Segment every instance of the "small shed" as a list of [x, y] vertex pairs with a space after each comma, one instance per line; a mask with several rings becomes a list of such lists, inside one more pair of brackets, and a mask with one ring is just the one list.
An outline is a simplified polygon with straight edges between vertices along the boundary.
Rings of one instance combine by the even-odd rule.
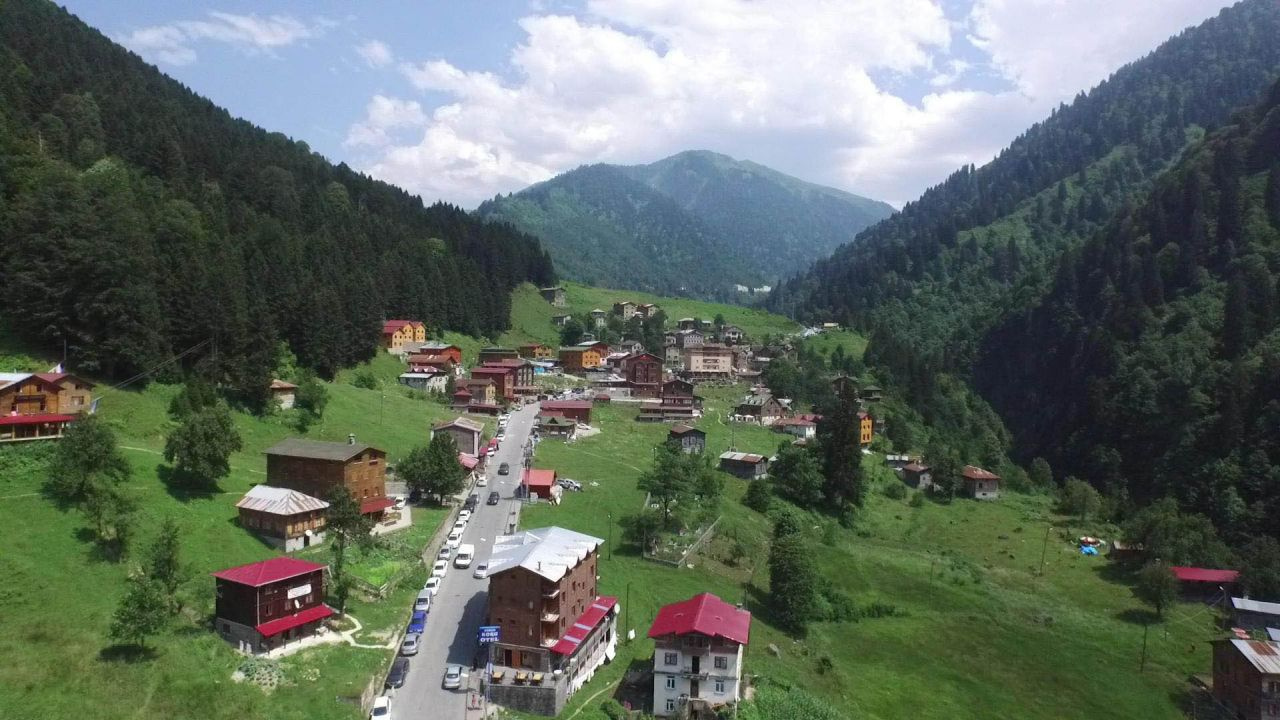
[[523, 472], [521, 482], [525, 497], [537, 497], [549, 500], [555, 499], [557, 472], [553, 469], [540, 469], [526, 468]]
[[921, 490], [926, 490], [932, 488], [933, 484], [931, 470], [929, 466], [916, 462], [912, 462], [902, 467], [902, 474], [903, 482], [909, 486]]
[[768, 459], [763, 455], [730, 451], [723, 453], [719, 456], [719, 469], [746, 480], [751, 480], [767, 474]]
[[237, 503], [240, 526], [264, 538], [267, 543], [286, 552], [298, 550], [323, 542], [326, 522], [326, 513], [329, 503], [296, 490], [265, 485], [255, 485]]
[[294, 408], [297, 387], [296, 385], [279, 379], [273, 379], [269, 387], [269, 392], [273, 401], [280, 409], [285, 410]]
[[568, 418], [588, 426], [591, 421], [592, 401], [563, 400], [561, 401], [543, 401], [540, 407], [543, 412], [550, 411], [557, 412]]
[[1183, 594], [1190, 597], [1211, 597], [1220, 592], [1230, 592], [1238, 582], [1240, 573], [1236, 570], [1191, 567], [1183, 566], [1174, 566], [1170, 569], [1179, 583]]
[[668, 434], [668, 442], [675, 442], [679, 445], [682, 452], [689, 453], [701, 453], [705, 451], [706, 433], [700, 429], [684, 424], [677, 424], [672, 427]]
[[966, 464], [962, 472], [965, 490], [965, 494], [975, 499], [986, 500], [998, 499], [1001, 477], [982, 468]]

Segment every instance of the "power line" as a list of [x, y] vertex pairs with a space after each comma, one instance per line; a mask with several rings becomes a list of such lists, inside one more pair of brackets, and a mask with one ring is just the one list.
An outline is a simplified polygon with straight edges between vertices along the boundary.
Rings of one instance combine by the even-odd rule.
[[165, 367], [177, 362], [186, 356], [196, 351], [212, 342], [212, 338], [207, 338], [168, 360], [110, 387], [109, 390], [120, 390], [142, 379], [151, 375]]

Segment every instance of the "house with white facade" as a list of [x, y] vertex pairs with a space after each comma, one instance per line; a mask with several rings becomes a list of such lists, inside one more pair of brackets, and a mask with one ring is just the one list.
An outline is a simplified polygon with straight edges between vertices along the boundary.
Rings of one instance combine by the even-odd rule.
[[749, 636], [751, 613], [729, 604], [711, 593], [702, 593], [685, 601], [663, 606], [649, 631], [649, 637], [655, 640], [653, 712], [657, 717], [696, 716], [713, 712], [716, 708], [735, 703], [741, 698], [742, 665]]

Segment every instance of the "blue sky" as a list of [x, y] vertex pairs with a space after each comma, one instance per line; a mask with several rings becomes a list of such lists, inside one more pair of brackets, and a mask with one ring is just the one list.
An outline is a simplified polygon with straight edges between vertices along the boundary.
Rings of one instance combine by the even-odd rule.
[[1120, 66], [1147, 53], [1167, 37], [1218, 12], [1222, 0], [776, 0], [437, 0], [414, 2], [190, 2], [70, 0], [69, 10], [177, 79], [241, 117], [304, 141], [319, 152], [424, 196], [472, 207], [480, 201], [592, 162], [646, 163], [680, 150], [703, 147], [770, 165], [793, 175], [902, 205], [964, 163], [984, 163], [1025, 128]]

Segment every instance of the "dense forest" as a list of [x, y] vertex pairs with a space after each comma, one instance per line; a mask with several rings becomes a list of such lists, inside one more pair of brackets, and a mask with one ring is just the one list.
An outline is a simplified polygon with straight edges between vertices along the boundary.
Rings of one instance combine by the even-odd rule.
[[[767, 301], [770, 307], [810, 321], [834, 320], [862, 329], [871, 336], [865, 360], [889, 381], [900, 387], [919, 413], [962, 446], [968, 459], [994, 463], [1009, 449], [1023, 462], [1045, 452], [1067, 425], [1042, 420], [1049, 416], [1081, 417], [1070, 405], [1090, 403], [1091, 385], [1032, 366], [1013, 373], [1011, 363], [1040, 364], [1037, 345], [1013, 346], [1007, 323], [1024, 322], [1062, 275], [1059, 262], [1072, 263], [1086, 243], [1140, 203], [1155, 181], [1209, 130], [1229, 122], [1233, 109], [1254, 103], [1280, 71], [1280, 6], [1268, 0], [1247, 0], [1170, 40], [1024, 133], [987, 166], [963, 168], [805, 274], [786, 283]], [[993, 418], [984, 399], [973, 394], [974, 369], [981, 361], [985, 369], [980, 389], [1004, 412], [1004, 424], [1017, 429], [1011, 449], [1004, 428], [963, 418]], [[1062, 469], [1084, 472], [1080, 445], [1061, 453]], [[1154, 459], [1134, 446], [1123, 462], [1134, 467]], [[1072, 318], [1040, 312], [1035, 322], [1071, 325]], [[1041, 424], [1024, 428], [1030, 417], [1014, 410], [1034, 406]], [[1155, 470], [1152, 465], [1130, 482], [1149, 483]], [[1158, 488], [1133, 488], [1136, 496], [1159, 494]], [[1096, 474], [1088, 479], [1103, 487], [1107, 477]], [[1010, 353], [1009, 363], [999, 364], [1000, 352]], [[1051, 390], [1034, 386], [1041, 381], [1052, 382]], [[1134, 291], [1116, 284], [1115, 292]]]
[[0, 304], [5, 322], [27, 338], [66, 355], [76, 371], [118, 379], [160, 365], [199, 345], [201, 349], [183, 358], [253, 401], [260, 400], [281, 340], [289, 345], [301, 363], [325, 375], [374, 353], [383, 318], [423, 318], [434, 332], [446, 328], [471, 333], [496, 333], [508, 325], [510, 290], [521, 281], [553, 282], [551, 261], [535, 239], [502, 225], [481, 223], [458, 208], [440, 204], [425, 208], [419, 198], [330, 162], [297, 141], [255, 127], [198, 96], [53, 4], [40, 0], [0, 2]]
[[1145, 500], [1175, 496], [1184, 507], [1207, 516], [1233, 540], [1243, 541], [1258, 531], [1277, 534], [1280, 505], [1280, 316], [1277, 312], [1277, 280], [1280, 276], [1280, 84], [1275, 84], [1263, 104], [1235, 113], [1232, 123], [1191, 150], [1175, 168], [1161, 177], [1148, 197], [1118, 213], [1082, 247], [1069, 253], [1059, 266], [1049, 295], [1034, 307], [1011, 316], [985, 337], [976, 373], [977, 387], [1008, 421], [1022, 454], [1046, 456], [1053, 467], [1093, 480], [1114, 496]]
[[478, 216], [505, 221], [542, 239], [565, 277], [592, 284], [727, 301], [744, 299], [733, 286], [775, 285], [779, 278], [805, 268], [871, 224], [893, 213], [892, 206], [831, 188], [808, 183], [757, 164], [706, 151], [687, 151], [644, 166], [595, 165], [582, 167], [512, 195], [499, 197], [480, 205]]

